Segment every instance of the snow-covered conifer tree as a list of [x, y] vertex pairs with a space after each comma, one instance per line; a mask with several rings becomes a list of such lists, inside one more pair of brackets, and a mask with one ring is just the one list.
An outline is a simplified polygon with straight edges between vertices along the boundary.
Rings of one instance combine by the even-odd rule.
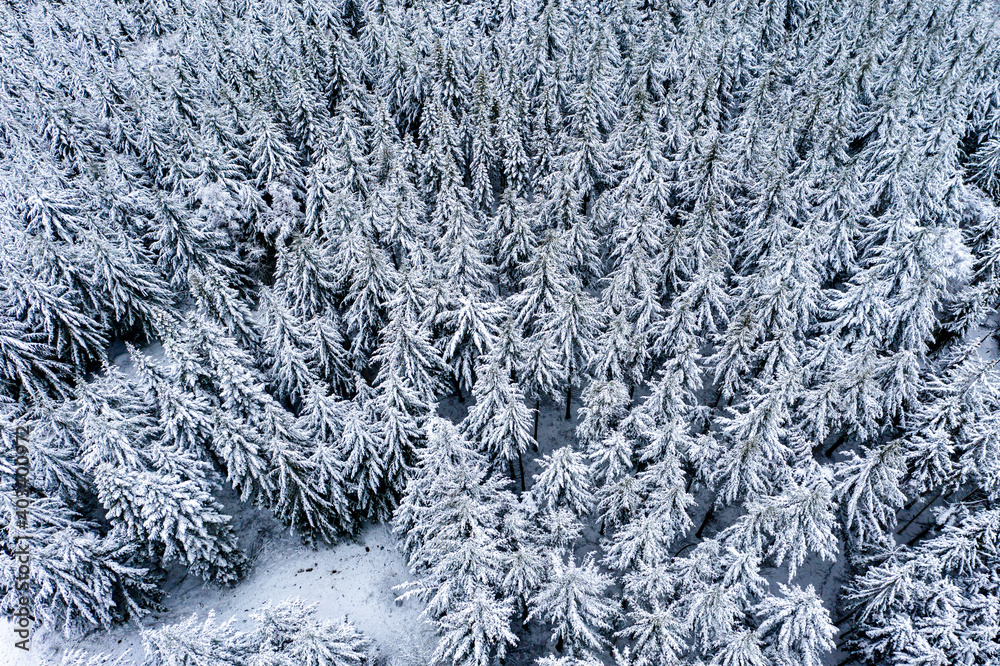
[[811, 585], [804, 589], [795, 586], [787, 587], [778, 583], [783, 597], [768, 596], [756, 609], [762, 620], [758, 632], [767, 643], [767, 651], [780, 661], [794, 661], [811, 666], [822, 663], [823, 655], [835, 646], [833, 639], [836, 630], [830, 619], [829, 612], [822, 604]]
[[333, 310], [316, 317], [307, 323], [306, 337], [311, 339], [313, 343], [309, 360], [310, 367], [314, 368], [317, 374], [346, 394], [350, 391], [353, 377], [349, 355], [345, 345], [340, 321]]
[[508, 370], [496, 364], [491, 356], [485, 365], [481, 365], [474, 392], [475, 404], [469, 411], [463, 423], [463, 427], [470, 438], [481, 443], [496, 461], [502, 461], [507, 464], [512, 478], [515, 478], [515, 459], [521, 468], [521, 457], [532, 440], [532, 411], [526, 406], [518, 388], [511, 382]]
[[593, 356], [601, 318], [595, 302], [582, 288], [580, 284], [574, 283], [556, 304], [554, 311], [545, 317], [541, 333], [551, 339], [566, 381], [566, 419], [570, 419], [570, 409], [573, 386], [579, 386], [582, 382], [582, 377]]
[[386, 252], [368, 238], [352, 238], [346, 241], [356, 247], [356, 252], [349, 266], [345, 267], [350, 277], [347, 299], [348, 307], [344, 317], [351, 340], [351, 350], [356, 367], [374, 349], [379, 332], [385, 320], [385, 309], [397, 287], [398, 277]]
[[211, 437], [213, 425], [211, 413], [211, 404], [205, 396], [186, 390], [164, 369], [131, 346], [129, 352], [133, 363], [136, 367], [136, 379], [140, 388], [147, 393], [147, 398], [157, 406], [159, 424], [162, 431], [162, 442], [166, 447], [198, 455], [202, 448]]
[[328, 243], [303, 235], [295, 235], [287, 247], [279, 246], [275, 278], [276, 286], [275, 292], [283, 297], [288, 305], [298, 317], [309, 318], [319, 315], [334, 305], [333, 296], [339, 292], [341, 280], [333, 270], [332, 252]]
[[263, 328], [263, 355], [266, 360], [266, 372], [269, 383], [275, 387], [277, 395], [297, 404], [303, 399], [309, 389], [317, 380], [317, 376], [309, 361], [310, 350], [316, 346], [316, 341], [308, 337], [307, 328], [302, 321], [273, 294], [267, 292], [263, 297], [266, 323]]
[[535, 475], [535, 482], [532, 491], [540, 505], [550, 507], [565, 506], [577, 514], [582, 515], [589, 513], [593, 507], [594, 497], [590, 469], [583, 455], [569, 446], [565, 446], [543, 457], [541, 464], [542, 470], [540, 474]]
[[174, 474], [166, 475], [151, 471], [135, 469], [115, 469], [103, 462], [94, 472], [98, 495], [107, 512], [108, 518], [125, 540], [147, 544], [150, 554], [164, 563], [177, 560], [205, 579], [225, 584], [233, 584], [242, 577], [245, 558], [237, 548], [236, 539], [229, 524], [231, 518], [222, 513], [222, 506], [195, 481], [182, 479]]
[[407, 492], [407, 500], [397, 515], [397, 530], [404, 528], [418, 539], [409, 560], [411, 567], [420, 577], [410, 584], [405, 596], [421, 596], [428, 601], [427, 614], [438, 619], [455, 611], [463, 601], [470, 600], [480, 586], [499, 587], [503, 554], [499, 548], [500, 509], [514, 502], [499, 480], [487, 477], [484, 457], [475, 453], [453, 425], [438, 418], [429, 423], [429, 443], [417, 474], [411, 482], [423, 497]]
[[581, 397], [583, 403], [580, 410], [581, 421], [576, 430], [578, 441], [589, 449], [608, 437], [617, 425], [618, 421], [627, 414], [629, 405], [628, 390], [622, 383], [614, 380], [606, 381], [595, 380], [588, 385]]
[[554, 311], [572, 282], [564, 239], [550, 230], [543, 237], [523, 269], [524, 273], [518, 293], [513, 297], [513, 306], [519, 322], [530, 335], [542, 328], [544, 317]]
[[207, 618], [201, 622], [196, 613], [180, 623], [142, 632], [142, 640], [148, 663], [154, 666], [169, 666], [180, 663], [239, 663], [252, 655], [252, 647], [241, 640], [242, 636], [235, 626], [235, 617], [223, 622], [216, 621], [213, 611], [209, 611]]
[[526, 203], [515, 195], [509, 188], [502, 195], [490, 228], [490, 235], [493, 240], [496, 265], [514, 285], [522, 279], [526, 264], [535, 253], [538, 240], [535, 231], [532, 227], [532, 220]]
[[615, 606], [603, 596], [611, 578], [599, 572], [592, 558], [588, 558], [578, 565], [570, 555], [568, 562], [562, 553], [551, 553], [550, 570], [545, 583], [532, 601], [531, 617], [544, 618], [552, 627], [552, 637], [557, 650], [568, 649], [571, 654], [577, 654], [588, 648], [600, 649], [607, 643], [602, 634], [611, 628], [611, 623], [616, 614]]
[[535, 423], [533, 434], [537, 441], [538, 416], [542, 398], [557, 399], [561, 394], [561, 389], [565, 382], [565, 369], [560, 362], [557, 352], [548, 336], [540, 332], [525, 341], [526, 351], [518, 374], [526, 396], [535, 400]]
[[517, 638], [511, 630], [510, 623], [513, 610], [509, 600], [497, 599], [487, 588], [478, 588], [467, 601], [460, 602], [455, 609], [439, 621], [442, 637], [435, 651], [434, 657], [435, 663], [450, 664], [457, 666], [488, 666], [495, 659], [503, 659], [509, 645], [516, 643]]
[[[0, 423], [31, 430], [26, 454], [8, 427], [0, 429], [0, 497], [11, 514], [15, 460], [31, 462], [27, 488], [39, 529], [33, 567], [41, 622], [86, 631], [144, 613], [160, 582], [139, 579], [174, 563], [223, 582], [242, 569], [232, 526], [250, 503], [306, 536], [333, 541], [367, 521], [392, 518], [429, 620], [443, 633], [437, 662], [483, 664], [505, 658], [533, 662], [539, 647], [513, 627], [545, 585], [552, 553], [581, 549], [622, 579], [592, 595], [623, 606], [624, 624], [595, 621], [614, 647], [584, 639], [570, 618], [536, 610], [539, 628], [553, 618], [574, 653], [541, 659], [551, 664], [812, 664], [831, 658], [828, 612], [838, 611], [843, 655], [867, 666], [996, 662], [996, 500], [1000, 491], [1000, 386], [994, 347], [1000, 288], [1000, 36], [993, 3], [902, 0], [657, 2], [550, 0], [447, 2], [272, 0], [265, 4], [37, 0], [0, 6]], [[264, 633], [193, 621], [149, 638], [151, 663], [362, 663], [375, 657], [347, 625], [315, 621], [302, 603], [269, 610]], [[818, 600], [800, 577], [823, 574], [833, 560], [845, 581], [837, 598]], [[6, 611], [15, 598], [10, 550], [0, 554], [0, 593]], [[539, 474], [531, 493], [511, 493], [524, 471]], [[526, 458], [529, 437], [542, 460]]]
[[650, 611], [640, 608], [629, 613], [629, 626], [618, 634], [634, 641], [634, 646], [627, 654], [638, 663], [675, 663], [680, 661], [685, 645], [684, 637], [685, 629], [680, 619], [673, 615], [671, 611], [660, 606], [658, 602], [654, 601]]
[[267, 660], [285, 661], [313, 666], [325, 666], [329, 664], [342, 664], [346, 666], [361, 666], [370, 662], [376, 654], [372, 641], [344, 618], [338, 622], [317, 618], [317, 604], [305, 604], [300, 598], [291, 598], [277, 603], [269, 602], [250, 616], [258, 625], [252, 631], [240, 634], [232, 640], [235, 648], [243, 647]]
[[[384, 464], [382, 458], [383, 447], [381, 426], [374, 416], [373, 399], [370, 395], [370, 389], [364, 388], [358, 399], [350, 402], [346, 407], [341, 417], [340, 445], [345, 456], [346, 476], [354, 511], [362, 515], [375, 515], [382, 510], [383, 504], [379, 495], [384, 477]], [[358, 382], [364, 382], [359, 377]]]
[[482, 299], [474, 292], [467, 295], [454, 295], [448, 308], [439, 314], [436, 323], [446, 331], [441, 357], [452, 367], [452, 374], [460, 392], [470, 392], [475, 381], [475, 369], [479, 358], [487, 354], [492, 350], [499, 332], [499, 325], [505, 313], [502, 308]]

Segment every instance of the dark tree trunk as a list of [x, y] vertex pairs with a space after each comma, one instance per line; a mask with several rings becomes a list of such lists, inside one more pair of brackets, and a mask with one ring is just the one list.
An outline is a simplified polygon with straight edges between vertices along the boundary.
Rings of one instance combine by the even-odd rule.
[[900, 487], [906, 487], [911, 479], [914, 472], [914, 469], [909, 469], [899, 482], [898, 485]]
[[833, 622], [835, 625], [839, 626], [845, 622], [853, 617], [859, 608], [855, 608], [840, 618]]
[[709, 507], [704, 519], [696, 533], [696, 538], [701, 539], [703, 531], [707, 525], [714, 516], [715, 506], [715, 498], [713, 498], [712, 502]]
[[538, 444], [538, 432], [539, 420], [540, 402], [540, 398], [536, 398], [536, 406], [534, 418], [534, 427], [533, 440], [534, 438], [533, 447], [535, 452], [538, 452], [539, 449]]
[[521, 479], [521, 490], [523, 493], [526, 489], [525, 485], [523, 465], [521, 453], [522, 452], [518, 451], [518, 466], [520, 471]]
[[848, 433], [845, 431], [825, 452], [825, 456], [829, 458], [832, 457], [833, 453], [848, 440]]
[[567, 389], [566, 404], [566, 408], [565, 419], [570, 421], [571, 415], [571, 411], [572, 389], [572, 385], [570, 384]]
[[931, 520], [921, 531], [909, 541], [907, 542], [907, 546], [911, 547], [918, 541], [926, 535], [932, 529], [936, 526], [935, 522]]
[[906, 503], [900, 511], [907, 511], [913, 507], [921, 498], [926, 495], [918, 495]]
[[853, 626], [845, 632], [841, 633], [838, 638], [838, 649], [842, 649], [847, 643], [847, 639], [856, 632], [856, 626]]
[[929, 501], [915, 514], [897, 531], [897, 534], [901, 534], [914, 522], [932, 505], [940, 498], [943, 492], [943, 489], [936, 493], [933, 498]]

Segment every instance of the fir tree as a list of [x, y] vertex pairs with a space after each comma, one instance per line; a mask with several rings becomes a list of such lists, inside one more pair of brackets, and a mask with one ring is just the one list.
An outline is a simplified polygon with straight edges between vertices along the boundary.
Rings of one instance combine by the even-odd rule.
[[536, 476], [533, 491], [540, 505], [551, 507], [564, 505], [580, 516], [590, 512], [594, 499], [589, 468], [581, 454], [573, 450], [572, 446], [565, 446], [544, 457], [541, 462], [542, 472]]
[[163, 475], [151, 471], [129, 470], [114, 470], [105, 462], [95, 470], [95, 480], [99, 498], [106, 509], [108, 519], [118, 529], [122, 539], [147, 544], [150, 552], [162, 562], [179, 561], [204, 578], [224, 584], [233, 584], [242, 577], [246, 559], [237, 548], [236, 539], [229, 525], [230, 517], [221, 513], [222, 506], [193, 480], [183, 480], [175, 474]]
[[553, 626], [552, 637], [558, 651], [567, 647], [571, 654], [576, 654], [586, 648], [600, 649], [606, 642], [601, 633], [611, 628], [610, 622], [616, 614], [614, 607], [603, 595], [610, 582], [608, 577], [599, 572], [591, 557], [578, 566], [571, 557], [567, 563], [561, 553], [551, 553], [551, 570], [546, 582], [532, 601], [531, 617], [542, 617]]
[[365, 410], [352, 401], [341, 418], [341, 442], [346, 458], [346, 473], [355, 510], [364, 515], [368, 515], [376, 511], [376, 499], [382, 476], [382, 465], [380, 457], [381, 445], [377, 423], [371, 417], [370, 408]]
[[757, 632], [768, 641], [769, 650], [779, 661], [793, 660], [813, 666], [822, 662], [822, 655], [834, 647], [833, 638], [836, 632], [829, 618], [829, 613], [822, 605], [811, 585], [804, 590], [797, 587], [786, 587], [778, 583], [784, 597], [768, 597], [756, 609], [763, 620]]
[[143, 631], [142, 640], [148, 663], [154, 666], [169, 666], [180, 663], [204, 663], [237, 664], [244, 663], [251, 654], [251, 647], [240, 641], [242, 637], [235, 627], [235, 617], [223, 623], [216, 621], [213, 612], [209, 611], [207, 618], [201, 623], [196, 614], [179, 623], [154, 630]]
[[258, 626], [251, 632], [237, 636], [233, 647], [245, 646], [266, 660], [269, 658], [279, 662], [301, 663], [310, 666], [325, 666], [330, 665], [359, 666], [369, 663], [376, 654], [372, 641], [345, 619], [335, 622], [316, 618], [317, 605], [307, 605], [297, 597], [276, 603], [270, 602], [251, 616]]
[[634, 647], [627, 654], [638, 663], [645, 664], [661, 663], [665, 664], [679, 662], [684, 649], [684, 629], [679, 619], [654, 601], [650, 611], [639, 608], [629, 614], [629, 627], [618, 634], [634, 641]]
[[357, 241], [353, 239], [347, 242], [357, 242], [357, 253], [350, 265], [345, 267], [350, 278], [347, 300], [348, 306], [345, 318], [349, 334], [352, 338], [351, 345], [352, 354], [356, 367], [375, 346], [378, 333], [384, 321], [384, 312], [397, 286], [398, 277], [383, 249], [377, 246], [369, 238], [363, 238]]
[[275, 387], [277, 395], [298, 404], [304, 397], [309, 388], [316, 380], [316, 375], [309, 363], [309, 349], [315, 346], [315, 341], [307, 337], [304, 324], [272, 294], [265, 294], [263, 298], [266, 321], [264, 328], [264, 357], [269, 360], [266, 372], [269, 382]]
[[580, 410], [581, 421], [576, 430], [578, 441], [589, 449], [607, 438], [618, 423], [627, 413], [629, 405], [628, 392], [624, 385], [616, 381], [592, 381], [581, 395], [583, 404]]
[[558, 302], [554, 311], [546, 317], [541, 334], [551, 338], [566, 381], [566, 419], [570, 419], [570, 408], [573, 386], [580, 385], [583, 371], [589, 366], [594, 351], [600, 318], [594, 301], [584, 292], [579, 284], [575, 284]]
[[481, 365], [474, 392], [475, 404], [469, 411], [463, 424], [465, 430], [469, 437], [481, 443], [495, 461], [503, 461], [508, 465], [511, 478], [515, 478], [514, 460], [518, 461], [519, 469], [523, 468], [521, 457], [531, 441], [531, 412], [525, 404], [519, 390], [510, 380], [510, 372], [495, 364], [491, 358], [485, 365]]
[[[45, 622], [88, 631], [148, 607], [138, 571], [177, 561], [223, 580], [240, 567], [218, 499], [220, 473], [239, 496], [308, 536], [332, 540], [364, 518], [394, 517], [431, 617], [446, 634], [439, 662], [496, 661], [510, 644], [508, 618], [528, 609], [553, 548], [570, 548], [591, 526], [603, 533], [602, 556], [621, 573], [626, 624], [609, 658], [617, 663], [813, 664], [829, 650], [829, 620], [809, 589], [767, 596], [762, 572], [801, 576], [810, 559], [844, 558], [844, 653], [865, 665], [995, 661], [995, 563], [998, 384], [991, 338], [1000, 291], [1000, 129], [997, 36], [992, 4], [903, 0], [795, 3], [391, 2], [152, 3], [42, 2], [0, 7], [0, 262], [0, 411], [5, 423], [31, 428], [29, 490], [45, 546], [35, 553]], [[303, 606], [291, 604], [269, 613], [267, 635], [192, 622], [150, 653], [152, 662], [356, 663], [372, 657], [351, 628], [306, 620]], [[557, 441], [530, 496], [507, 493], [503, 470], [526, 449], [528, 428], [544, 447], [567, 428], [538, 433], [539, 413], [582, 389], [578, 450]], [[449, 374], [461, 396], [476, 395], [461, 432], [436, 417], [453, 413], [441, 390]], [[4, 428], [0, 476], [13, 480], [19, 442]], [[670, 556], [696, 514], [702, 522], [689, 549]], [[584, 640], [571, 655], [541, 662], [590, 665]], [[121, 343], [133, 358], [128, 374], [111, 367]], [[13, 600], [8, 556], [0, 594]]]
[[320, 377], [336, 387], [345, 394], [350, 391], [353, 374], [350, 369], [350, 360], [342, 332], [341, 325], [335, 311], [332, 310], [307, 322], [306, 338], [313, 340], [313, 345], [308, 363]]
[[[455, 611], [463, 601], [471, 599], [478, 587], [498, 585], [503, 555], [497, 544], [501, 505], [512, 503], [498, 480], [487, 478], [484, 458], [472, 451], [453, 425], [438, 419], [430, 423], [429, 443], [418, 474], [412, 482], [425, 489], [426, 495], [419, 498], [420, 505], [412, 504], [418, 497], [409, 493], [406, 505], [397, 516], [397, 528], [407, 528], [408, 532], [417, 534], [417, 544], [409, 558], [411, 568], [421, 576], [411, 584], [405, 596], [418, 595], [428, 600], [427, 614], [435, 619]], [[456, 459], [439, 458], [452, 448]]]
[[486, 666], [496, 659], [503, 659], [506, 654], [507, 646], [516, 643], [517, 638], [510, 629], [510, 618], [512, 611], [509, 602], [495, 599], [491, 593], [484, 589], [478, 589], [468, 601], [462, 602], [439, 622], [443, 635], [434, 654], [434, 663], [451, 664], [458, 666]]

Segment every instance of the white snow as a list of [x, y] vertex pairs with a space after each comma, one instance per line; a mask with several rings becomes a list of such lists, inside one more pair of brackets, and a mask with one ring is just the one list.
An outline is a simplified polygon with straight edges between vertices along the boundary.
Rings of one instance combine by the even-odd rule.
[[[304, 544], [268, 513], [238, 502], [228, 486], [222, 499], [245, 551], [260, 549], [248, 578], [230, 590], [211, 586], [177, 568], [170, 572], [164, 585], [166, 595], [162, 602], [166, 611], [146, 617], [139, 626], [125, 625], [106, 633], [96, 632], [84, 638], [67, 638], [53, 633], [37, 635], [28, 654], [13, 648], [13, 635], [6, 621], [2, 626], [4, 639], [0, 645], [0, 666], [58, 664], [68, 649], [82, 649], [92, 654], [102, 652], [111, 656], [126, 655], [127, 662], [139, 662], [144, 654], [139, 630], [180, 622], [196, 612], [202, 618], [212, 609], [223, 620], [235, 617], [240, 628], [252, 627], [251, 614], [268, 602], [294, 597], [318, 604], [317, 617], [336, 620], [345, 617], [375, 641], [389, 665], [408, 666], [428, 663], [437, 639], [432, 627], [420, 616], [424, 604], [412, 599], [397, 605], [394, 588], [409, 579], [406, 560], [387, 525], [367, 525], [355, 539], [315, 548]], [[128, 374], [135, 372], [128, 354], [114, 354], [114, 363]], [[159, 361], [164, 353], [158, 343], [142, 351]]]
[[38, 666], [42, 663], [39, 649], [29, 644], [29, 650], [26, 651], [15, 647], [15, 642], [22, 640], [12, 632], [14, 628], [7, 619], [0, 618], [0, 664], [7, 666]]
[[[345, 616], [376, 642], [390, 665], [428, 664], [438, 637], [420, 615], [422, 604], [412, 599], [397, 606], [394, 587], [410, 579], [405, 558], [387, 525], [370, 525], [354, 540], [315, 549], [305, 545], [267, 513], [242, 505], [228, 492], [222, 499], [245, 549], [252, 550], [257, 542], [264, 545], [247, 580], [228, 590], [205, 585], [199, 579], [185, 576], [182, 569], [173, 570], [166, 583], [165, 612], [146, 619], [141, 625], [146, 628], [177, 622], [196, 612], [201, 618], [212, 609], [221, 620], [236, 616], [239, 626], [250, 627], [250, 614], [267, 602], [297, 596], [318, 606], [319, 618], [337, 619]], [[0, 664], [58, 663], [61, 654], [70, 647], [116, 655], [130, 653], [137, 661], [142, 655], [141, 637], [135, 626], [125, 626], [106, 634], [96, 633], [84, 640], [67, 640], [57, 636], [40, 637], [31, 655], [36, 661], [10, 661], [0, 645]], [[525, 478], [529, 491], [540, 468], [538, 460], [549, 452], [574, 440], [579, 396], [574, 396], [572, 420], [563, 420], [563, 407], [544, 401], [539, 420], [539, 452], [529, 450], [524, 457]], [[801, 586], [813, 585], [833, 617], [837, 617], [836, 600], [844, 581], [844, 561], [841, 553], [833, 563], [813, 556], [804, 563], [793, 582]], [[535, 657], [549, 653], [548, 628], [535, 622], [508, 655], [509, 666], [533, 663]], [[599, 552], [598, 525], [587, 519], [584, 534], [574, 550], [579, 562], [587, 553]], [[700, 492], [699, 505], [691, 510], [694, 527], [672, 547], [676, 550], [694, 541], [694, 530], [700, 525], [710, 493]], [[438, 403], [438, 412], [456, 423], [463, 418], [469, 405], [447, 397]], [[770, 581], [788, 582], [787, 567], [765, 567], [764, 576]], [[733, 517], [724, 510], [711, 522], [707, 536]], [[834, 666], [845, 656], [838, 649], [824, 655], [825, 666]], [[115, 356], [115, 363], [129, 374], [132, 370], [128, 354]], [[143, 351], [157, 359], [163, 356], [158, 344]], [[643, 392], [633, 398], [633, 405], [640, 402]]]
[[[298, 537], [286, 533], [268, 534], [263, 549], [248, 578], [231, 590], [206, 585], [194, 577], [170, 577], [167, 582], [168, 596], [162, 601], [167, 610], [142, 622], [143, 629], [174, 623], [196, 613], [203, 618], [213, 608], [220, 619], [237, 618], [237, 627], [252, 627], [251, 614], [269, 601], [295, 597], [318, 604], [318, 617], [332, 619], [346, 617], [376, 642], [389, 664], [403, 666], [427, 664], [436, 641], [433, 631], [420, 616], [423, 605], [411, 600], [396, 606], [393, 587], [405, 581], [407, 574], [404, 557], [386, 526], [367, 526], [355, 540], [315, 549], [302, 544]], [[128, 653], [137, 662], [143, 654], [140, 635], [134, 626], [124, 626], [105, 634], [95, 634], [81, 640], [67, 640], [58, 636], [44, 636], [33, 653], [57, 664], [67, 649], [81, 648], [93, 653], [104, 652], [115, 656]], [[281, 527], [271, 519], [272, 527]]]

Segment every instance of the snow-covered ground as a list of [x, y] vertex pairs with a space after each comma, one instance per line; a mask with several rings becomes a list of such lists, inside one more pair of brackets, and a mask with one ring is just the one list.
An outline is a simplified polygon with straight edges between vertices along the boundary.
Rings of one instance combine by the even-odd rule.
[[[13, 648], [13, 638], [0, 644], [0, 666], [15, 665], [58, 664], [67, 649], [83, 649], [91, 653], [106, 652], [109, 656], [126, 655], [127, 663], [142, 661], [143, 651], [139, 628], [150, 628], [178, 622], [196, 613], [202, 618], [212, 609], [220, 620], [236, 617], [239, 627], [250, 627], [250, 614], [268, 602], [294, 597], [318, 604], [317, 617], [336, 620], [345, 616], [377, 643], [388, 664], [395, 666], [427, 665], [437, 640], [431, 627], [419, 616], [424, 606], [414, 599], [397, 605], [395, 587], [409, 579], [405, 558], [387, 525], [368, 525], [353, 539], [314, 548], [305, 544], [268, 513], [238, 502], [227, 485], [225, 496], [220, 496], [243, 548], [256, 557], [248, 578], [230, 590], [205, 584], [179, 567], [170, 572], [165, 583], [164, 612], [150, 615], [139, 624], [119, 627], [110, 632], [68, 639], [58, 635], [38, 635], [28, 655]], [[127, 373], [133, 372], [128, 354], [116, 354], [113, 361]], [[155, 344], [143, 350], [156, 361], [163, 357], [162, 346]], [[4, 637], [13, 637], [9, 626], [0, 627]]]
[[[413, 599], [397, 605], [394, 588], [410, 578], [404, 556], [389, 528], [384, 525], [367, 526], [356, 539], [314, 549], [304, 544], [267, 513], [239, 504], [229, 492], [222, 500], [245, 549], [261, 548], [248, 578], [233, 589], [222, 589], [208, 585], [176, 568], [166, 580], [165, 611], [146, 618], [140, 625], [147, 628], [177, 622], [196, 612], [201, 618], [212, 609], [221, 620], [236, 617], [239, 625], [249, 626], [251, 613], [268, 601], [298, 596], [310, 603], [317, 603], [319, 618], [335, 619], [346, 616], [375, 641], [389, 664], [407, 665], [428, 664], [437, 638], [430, 626], [420, 616], [423, 604]], [[142, 653], [141, 637], [135, 626], [124, 626], [105, 634], [70, 640], [57, 636], [39, 636], [30, 655], [8, 655], [12, 639], [0, 646], [0, 665], [60, 663], [61, 654], [71, 647], [112, 655], [131, 654], [129, 661], [140, 661]], [[563, 420], [563, 407], [543, 403], [539, 423], [539, 452], [529, 450], [524, 457], [525, 479], [529, 490], [539, 469], [538, 459], [575, 438], [578, 401], [574, 399], [572, 420]], [[832, 615], [844, 578], [842, 555], [834, 563], [811, 557], [803, 564], [794, 582], [800, 586], [813, 585]], [[508, 655], [507, 666], [525, 666], [550, 651], [547, 629], [535, 623]], [[700, 504], [691, 511], [694, 527], [674, 544], [675, 551], [697, 540], [693, 533], [701, 522], [710, 493], [695, 490]], [[583, 536], [575, 549], [578, 560], [599, 549], [598, 525], [587, 520]], [[449, 397], [438, 404], [439, 413], [457, 423], [463, 418], [469, 405]], [[707, 525], [706, 535], [710, 535], [733, 519], [724, 510]], [[787, 568], [766, 568], [764, 574], [771, 581], [787, 582]], [[836, 650], [826, 655], [826, 666], [834, 666], [845, 656]], [[131, 370], [127, 354], [114, 359], [127, 373]], [[163, 353], [157, 344], [146, 352], [157, 358]], [[3, 633], [10, 637], [9, 627]]]
[[[396, 606], [393, 588], [406, 580], [407, 574], [404, 557], [386, 526], [376, 525], [364, 529], [355, 540], [315, 549], [302, 544], [298, 537], [284, 533], [274, 534], [270, 528], [280, 528], [276, 521], [258, 518], [255, 522], [267, 538], [248, 578], [233, 589], [224, 589], [204, 584], [198, 579], [173, 573], [167, 582], [168, 595], [163, 601], [166, 611], [147, 618], [141, 624], [146, 628], [177, 622], [196, 612], [201, 618], [212, 609], [221, 620], [236, 617], [238, 626], [250, 626], [250, 614], [269, 601], [295, 597], [318, 604], [318, 617], [332, 619], [346, 617], [377, 643], [389, 664], [403, 666], [427, 664], [436, 639], [429, 627], [420, 616], [421, 604], [412, 600]], [[140, 635], [135, 626], [124, 626], [107, 633], [71, 640], [56, 636], [41, 637], [31, 652], [45, 663], [58, 663], [62, 653], [71, 647], [117, 655], [130, 653], [136, 662], [143, 654]], [[5, 653], [0, 652], [0, 663], [8, 664]], [[241, 525], [241, 533], [246, 535], [249, 525]]]
[[[331, 545], [307, 546], [265, 511], [239, 503], [229, 489], [221, 498], [244, 550], [258, 551], [248, 578], [231, 590], [206, 584], [178, 568], [171, 571], [165, 583], [164, 611], [145, 618], [139, 626], [149, 628], [178, 622], [196, 613], [202, 618], [212, 609], [221, 620], [236, 617], [238, 625], [250, 626], [250, 614], [269, 601], [297, 597], [318, 605], [317, 617], [336, 620], [345, 616], [375, 641], [389, 664], [403, 666], [428, 664], [437, 637], [420, 615], [423, 605], [414, 599], [397, 606], [394, 588], [407, 580], [408, 572], [404, 556], [387, 525], [368, 525], [356, 538]], [[111, 656], [128, 655], [127, 660], [139, 662], [144, 654], [137, 625], [127, 625], [106, 633], [95, 633], [87, 637], [67, 639], [58, 635], [37, 635], [29, 654], [9, 654], [14, 640], [5, 640], [0, 648], [0, 665], [58, 663], [66, 649], [78, 648], [93, 653], [104, 652]], [[114, 363], [129, 375], [133, 370], [128, 354], [114, 354]], [[156, 361], [163, 358], [162, 346], [155, 344], [143, 350]], [[5, 636], [12, 636], [9, 627], [3, 627]]]
[[41, 650], [36, 647], [27, 651], [16, 648], [13, 644], [21, 639], [13, 634], [13, 628], [7, 619], [0, 618], [0, 664], [12, 666], [40, 666], [42, 662], [40, 656]]

